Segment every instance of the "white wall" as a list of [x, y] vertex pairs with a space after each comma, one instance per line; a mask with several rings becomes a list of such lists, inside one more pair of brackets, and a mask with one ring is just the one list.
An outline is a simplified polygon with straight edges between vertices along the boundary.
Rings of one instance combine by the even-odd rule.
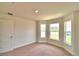
[[2, 51], [12, 49], [12, 42], [13, 38], [10, 37], [13, 36], [13, 23], [15, 23], [11, 20], [6, 20], [8, 19], [4, 20], [0, 20], [0, 24], [1, 22], [0, 27], [1, 30], [0, 31], [1, 35], [0, 40], [1, 46], [0, 51]]
[[75, 11], [74, 14], [74, 38], [73, 36], [74, 40], [74, 51], [75, 55], [78, 55], [79, 57], [79, 10], [77, 11]]
[[[16, 17], [5, 15], [0, 15], [3, 17], [0, 17], [0, 53], [5, 52], [6, 52], [15, 48], [19, 47], [32, 43], [36, 41], [36, 22], [28, 19], [24, 19]], [[11, 37], [12, 36], [14, 37]]]
[[1, 46], [2, 45], [1, 42], [1, 30], [2, 32], [1, 25], [1, 20], [0, 22], [0, 51], [2, 47]]
[[25, 44], [29, 44], [29, 43], [37, 41], [36, 40], [36, 25], [35, 21], [28, 20], [22, 19], [19, 19], [15, 20], [15, 39], [14, 44], [15, 42], [15, 48], [18, 46]]

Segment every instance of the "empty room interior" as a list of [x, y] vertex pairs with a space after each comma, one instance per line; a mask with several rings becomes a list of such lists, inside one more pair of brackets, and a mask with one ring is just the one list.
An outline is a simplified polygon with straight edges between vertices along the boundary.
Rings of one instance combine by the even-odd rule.
[[0, 2], [0, 56], [79, 56], [79, 2]]

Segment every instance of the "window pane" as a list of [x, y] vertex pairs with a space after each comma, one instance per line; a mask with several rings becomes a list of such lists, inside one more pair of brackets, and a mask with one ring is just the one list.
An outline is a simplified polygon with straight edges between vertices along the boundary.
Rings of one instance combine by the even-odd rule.
[[41, 38], [45, 38], [46, 36], [46, 24], [41, 24], [40, 27], [41, 33], [40, 37], [41, 35]]
[[50, 39], [59, 40], [59, 23], [53, 23], [55, 24], [50, 24]]
[[45, 32], [41, 32], [41, 38], [45, 38]]
[[64, 24], [64, 28], [65, 30], [64, 29], [65, 35], [65, 43], [69, 45], [71, 45], [71, 21], [69, 20], [70, 21], [66, 21]]

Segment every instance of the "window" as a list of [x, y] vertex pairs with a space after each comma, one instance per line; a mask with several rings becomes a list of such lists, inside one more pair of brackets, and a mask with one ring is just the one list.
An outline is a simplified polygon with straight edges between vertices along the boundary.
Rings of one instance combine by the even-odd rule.
[[65, 38], [65, 43], [69, 45], [71, 45], [71, 20], [67, 21], [64, 23], [64, 29], [65, 37], [64, 40]]
[[53, 23], [55, 24], [50, 24], [50, 39], [59, 40], [59, 23]]
[[41, 38], [45, 38], [46, 36], [46, 24], [41, 24], [40, 26], [41, 34]]

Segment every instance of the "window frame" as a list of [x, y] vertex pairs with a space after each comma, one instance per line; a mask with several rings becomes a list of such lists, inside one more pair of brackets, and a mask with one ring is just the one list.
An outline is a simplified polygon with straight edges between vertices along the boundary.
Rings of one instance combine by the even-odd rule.
[[[72, 46], [72, 20], [70, 18], [64, 21], [64, 43], [68, 45], [68, 46]], [[67, 21], [71, 21], [71, 44], [68, 44], [66, 41], [66, 34], [65, 31], [66, 33], [65, 28], [65, 22], [69, 22]]]
[[55, 23], [59, 24], [59, 30], [58, 28], [59, 32], [57, 33], [60, 34], [60, 24], [59, 22], [53, 22], [49, 24], [49, 39], [57, 41], [61, 40], [60, 39], [60, 35], [58, 37], [58, 39], [56, 39], [50, 38], [50, 25], [53, 24], [57, 24]]
[[[41, 23], [40, 26], [40, 37], [41, 39], [45, 39], [46, 37], [46, 24], [45, 23]], [[44, 24], [45, 24], [45, 37], [41, 37], [41, 25]]]

